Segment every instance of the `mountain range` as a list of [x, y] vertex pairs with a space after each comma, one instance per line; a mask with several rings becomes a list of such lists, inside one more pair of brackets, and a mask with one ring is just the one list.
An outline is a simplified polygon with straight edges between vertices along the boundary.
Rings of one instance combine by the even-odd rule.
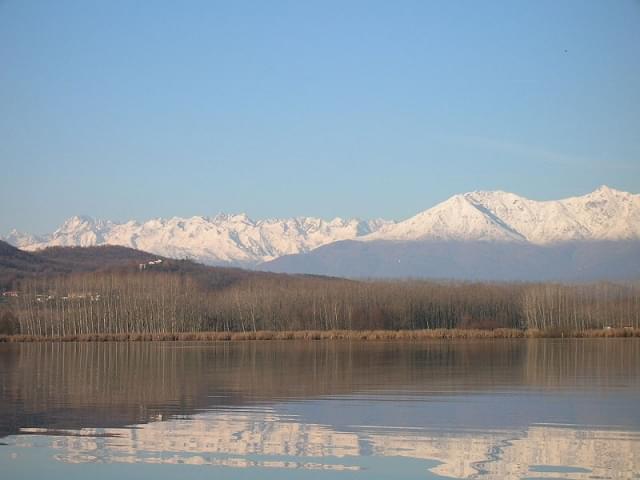
[[120, 245], [174, 258], [188, 258], [211, 265], [229, 265], [292, 273], [315, 273], [346, 276], [434, 276], [452, 278], [579, 278], [583, 276], [612, 277], [640, 277], [640, 267], [634, 257], [640, 241], [640, 196], [603, 186], [586, 195], [553, 201], [535, 201], [504, 191], [478, 191], [457, 195], [404, 221], [344, 219], [338, 218], [329, 221], [312, 217], [254, 220], [244, 214], [234, 215], [220, 214], [214, 217], [173, 218], [121, 223], [77, 216], [69, 219], [53, 233], [41, 236], [12, 231], [3, 240], [24, 250], [32, 251], [54, 246]]
[[195, 216], [190, 218], [175, 217], [167, 219], [159, 218], [140, 223], [133, 221], [122, 223], [95, 219], [85, 216], [75, 216], [68, 219], [50, 235], [38, 236], [12, 231], [3, 240], [23, 250], [31, 251], [53, 246], [79, 246], [120, 245], [174, 258], [189, 258], [205, 264], [251, 267], [284, 255], [306, 252], [318, 247], [335, 241], [362, 237], [389, 223], [382, 220], [363, 221], [355, 219], [345, 220], [338, 218], [328, 221], [311, 217], [283, 219], [252, 220], [245, 214], [230, 215], [220, 214], [214, 217]]

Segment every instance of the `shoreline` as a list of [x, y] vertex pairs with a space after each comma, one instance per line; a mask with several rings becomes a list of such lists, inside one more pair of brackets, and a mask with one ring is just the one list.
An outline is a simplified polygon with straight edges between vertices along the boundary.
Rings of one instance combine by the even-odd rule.
[[589, 329], [584, 331], [516, 329], [503, 328], [490, 330], [470, 329], [389, 330], [331, 330], [323, 331], [309, 330], [287, 331], [225, 332], [140, 333], [89, 334], [58, 336], [8, 335], [0, 335], [0, 343], [74, 342], [133, 342], [166, 341], [187, 342], [191, 341], [210, 342], [224, 342], [266, 340], [341, 340], [364, 341], [419, 341], [434, 340], [544, 338], [640, 338], [640, 328], [626, 327], [622, 328]]

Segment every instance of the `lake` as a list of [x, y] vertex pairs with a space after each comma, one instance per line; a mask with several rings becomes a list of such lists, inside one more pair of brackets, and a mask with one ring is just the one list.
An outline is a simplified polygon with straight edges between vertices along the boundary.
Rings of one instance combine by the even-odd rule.
[[409, 342], [288, 341], [207, 343], [48, 343], [0, 344], [0, 474], [1, 478], [94, 479], [108, 478], [199, 479], [299, 478], [336, 479], [520, 478], [549, 479], [640, 478], [640, 339], [542, 339]]

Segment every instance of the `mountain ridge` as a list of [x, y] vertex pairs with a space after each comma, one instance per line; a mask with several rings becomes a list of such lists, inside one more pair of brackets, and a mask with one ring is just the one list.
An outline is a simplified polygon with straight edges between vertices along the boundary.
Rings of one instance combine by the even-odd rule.
[[233, 265], [247, 267], [288, 254], [301, 253], [334, 241], [353, 238], [370, 233], [388, 222], [380, 219], [368, 220], [334, 218], [329, 221], [313, 217], [299, 217], [284, 219], [267, 219], [254, 221], [245, 214], [219, 214], [214, 217], [194, 216], [189, 218], [175, 217], [166, 219], [157, 218], [141, 222], [132, 221], [118, 223], [107, 220], [98, 220], [85, 216], [72, 216], [50, 235], [38, 237], [13, 230], [4, 240], [26, 251], [40, 250], [52, 246], [79, 246], [120, 245], [174, 258], [189, 258], [213, 265]]
[[503, 241], [523, 241], [539, 245], [545, 245], [570, 241], [599, 240], [627, 240], [640, 239], [640, 196], [602, 186], [589, 194], [558, 200], [536, 201], [504, 191], [476, 191], [456, 195], [408, 219], [382, 228], [362, 240], [437, 240], [476, 241], [480, 240]]
[[12, 231], [3, 239], [14, 246], [30, 251], [56, 246], [120, 245], [174, 258], [189, 258], [212, 265], [255, 267], [288, 255], [305, 254], [318, 248], [349, 239], [362, 242], [383, 241], [402, 241], [508, 242], [544, 246], [567, 242], [640, 240], [640, 195], [621, 191], [603, 185], [589, 194], [557, 200], [536, 201], [505, 191], [475, 191], [456, 195], [403, 221], [346, 219], [338, 217], [332, 220], [310, 217], [254, 220], [245, 214], [219, 214], [213, 217], [200, 216], [151, 219], [143, 222], [131, 221], [120, 223], [83, 216], [72, 216], [50, 235], [38, 236]]

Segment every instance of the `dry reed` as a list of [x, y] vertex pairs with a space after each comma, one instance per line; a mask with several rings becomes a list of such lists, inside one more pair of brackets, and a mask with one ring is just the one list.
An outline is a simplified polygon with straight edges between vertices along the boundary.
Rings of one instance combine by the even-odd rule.
[[550, 338], [583, 338], [640, 337], [640, 328], [617, 328], [595, 329], [581, 331], [561, 330], [528, 330], [501, 328], [492, 330], [472, 329], [389, 330], [328, 330], [324, 331], [312, 330], [287, 331], [212, 332], [161, 333], [138, 333], [71, 335], [57, 337], [26, 335], [0, 335], [0, 342], [123, 342], [190, 341], [212, 342], [223, 341], [316, 340], [386, 341], [412, 341], [435, 340], [474, 339]]

